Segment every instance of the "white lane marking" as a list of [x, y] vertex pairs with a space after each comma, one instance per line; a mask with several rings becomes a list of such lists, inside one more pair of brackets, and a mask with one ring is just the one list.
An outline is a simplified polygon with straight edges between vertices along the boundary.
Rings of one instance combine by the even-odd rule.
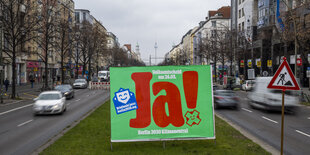
[[7, 106], [21, 102], [23, 101], [21, 99], [20, 101], [16, 101], [16, 102], [9, 103], [2, 105], [0, 103], [0, 107], [4, 107]]
[[245, 108], [242, 108], [242, 110], [252, 113], [252, 111]]
[[28, 107], [33, 105], [34, 104], [30, 104], [28, 105], [27, 105], [13, 109], [10, 110], [5, 112], [0, 113], [0, 116], [14, 111]]
[[68, 106], [72, 103], [67, 103], [67, 107]]
[[76, 102], [81, 100], [82, 99], [78, 99], [74, 101], [76, 101]]
[[90, 95], [87, 95], [88, 98]]
[[310, 120], [310, 117], [306, 118]]
[[310, 138], [310, 135], [305, 133], [298, 130], [294, 130], [297, 132], [301, 134]]
[[20, 127], [33, 121], [34, 120], [30, 120], [28, 121], [27, 121], [18, 125], [18, 127]]
[[278, 124], [278, 122], [268, 118], [263, 116], [262, 118], [274, 123]]

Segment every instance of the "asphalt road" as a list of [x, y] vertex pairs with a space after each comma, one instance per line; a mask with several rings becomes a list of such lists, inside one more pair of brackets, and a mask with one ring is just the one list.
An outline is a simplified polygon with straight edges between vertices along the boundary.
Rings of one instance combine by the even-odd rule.
[[[248, 101], [246, 92], [241, 92], [241, 91], [236, 94], [240, 97], [240, 109], [239, 111], [228, 109], [222, 109], [216, 110], [216, 113], [236, 124], [259, 139], [272, 146], [280, 151], [281, 147], [281, 112], [267, 112], [262, 110], [258, 110], [250, 108], [247, 103]], [[286, 114], [284, 120], [284, 154], [289, 155], [306, 155], [310, 153], [310, 107], [301, 106], [297, 114], [295, 115], [290, 114]]]
[[[67, 105], [67, 111], [62, 115], [34, 116], [33, 117], [32, 108], [33, 101], [31, 100], [21, 101], [17, 103], [14, 103], [3, 106], [3, 104], [0, 108], [0, 154], [11, 155], [9, 154], [20, 155], [31, 154], [33, 151], [49, 141], [53, 137], [62, 131], [73, 123], [81, 118], [90, 111], [96, 107], [100, 106], [105, 101], [109, 99], [109, 93], [105, 90], [97, 90], [79, 89], [75, 91], [75, 98], [66, 101]], [[26, 93], [30, 97], [34, 98], [39, 92], [33, 92]]]

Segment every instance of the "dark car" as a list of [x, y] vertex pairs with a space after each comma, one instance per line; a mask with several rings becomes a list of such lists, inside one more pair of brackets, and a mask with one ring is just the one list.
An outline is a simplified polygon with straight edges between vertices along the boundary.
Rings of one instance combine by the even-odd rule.
[[229, 90], [215, 90], [214, 93], [214, 108], [217, 109], [225, 107], [233, 108], [237, 110], [239, 109], [239, 104], [238, 106], [239, 99], [235, 94], [233, 91]]
[[99, 81], [98, 77], [92, 77], [91, 81], [94, 82], [99, 82]]
[[55, 88], [55, 90], [59, 91], [63, 94], [62, 95], [66, 97], [66, 99], [69, 99], [74, 98], [74, 91], [72, 87], [70, 86], [72, 85], [65, 84], [63, 85], [57, 85]]

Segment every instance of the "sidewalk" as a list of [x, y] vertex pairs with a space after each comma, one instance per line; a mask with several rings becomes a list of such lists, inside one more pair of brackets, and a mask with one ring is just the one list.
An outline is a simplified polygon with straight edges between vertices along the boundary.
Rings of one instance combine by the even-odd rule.
[[18, 101], [27, 100], [27, 99], [29, 100], [30, 98], [23, 97], [23, 94], [29, 92], [40, 92], [41, 86], [42, 88], [43, 83], [34, 83], [34, 87], [32, 89], [30, 83], [26, 83], [28, 84], [16, 85], [15, 89], [16, 91], [16, 99], [14, 100], [10, 98], [12, 93], [12, 89], [11, 84], [9, 87], [7, 92], [5, 92], [5, 87], [2, 88], [4, 92], [3, 93], [3, 103], [0, 103], [1, 104], [7, 104], [14, 103]]

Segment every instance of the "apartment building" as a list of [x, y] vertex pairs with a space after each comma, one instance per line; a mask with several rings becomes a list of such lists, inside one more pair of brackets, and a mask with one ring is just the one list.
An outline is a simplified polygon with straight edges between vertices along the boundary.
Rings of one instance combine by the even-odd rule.
[[217, 10], [212, 10], [208, 12], [208, 17], [206, 17], [206, 21], [204, 21], [200, 22], [199, 27], [192, 33], [193, 42], [192, 47], [193, 45], [193, 64], [199, 65], [200, 64], [207, 64], [214, 63], [211, 56], [208, 51], [208, 48], [204, 47], [205, 45], [210, 43], [212, 40], [215, 41], [220, 38], [227, 37], [226, 34], [230, 33], [231, 25], [231, 21], [230, 19], [231, 15], [231, 11], [229, 6], [226, 6], [222, 7]]

